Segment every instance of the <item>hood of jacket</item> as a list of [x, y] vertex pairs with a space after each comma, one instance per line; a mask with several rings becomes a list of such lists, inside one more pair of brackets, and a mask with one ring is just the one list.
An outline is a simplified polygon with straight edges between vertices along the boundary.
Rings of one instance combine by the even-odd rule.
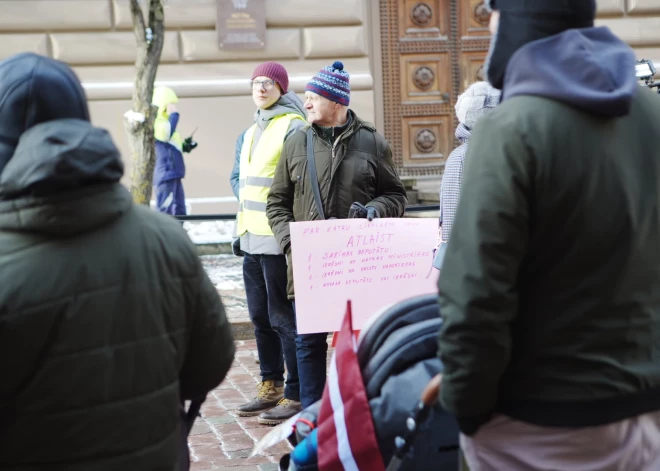
[[634, 72], [636, 59], [633, 50], [618, 38], [606, 27], [593, 27], [595, 28], [572, 29], [556, 35], [529, 43], [518, 50], [511, 58], [506, 70], [503, 100], [520, 95], [530, 95], [550, 98], [595, 114], [611, 117], [622, 116], [628, 114], [633, 98], [639, 87]]
[[123, 213], [132, 205], [130, 193], [118, 183], [123, 174], [123, 165], [119, 152], [107, 131], [92, 126], [89, 122], [71, 119], [46, 122], [34, 127], [22, 135], [13, 157], [0, 175], [0, 230], [20, 231], [54, 235], [66, 235], [79, 233], [106, 223]]
[[178, 103], [179, 99], [174, 90], [168, 87], [160, 86], [155, 88], [153, 93], [152, 104], [158, 107], [158, 116], [167, 116], [167, 109], [168, 105]]
[[70, 67], [64, 63], [33, 53], [21, 53], [0, 62], [0, 173], [12, 157], [22, 134], [38, 124], [54, 120], [71, 118], [88, 121], [90, 118], [85, 93], [77, 77]]
[[259, 109], [255, 112], [254, 121], [262, 130], [266, 128], [270, 120], [282, 115], [292, 113], [297, 114], [306, 119], [306, 115], [304, 109], [304, 104], [294, 92], [290, 91], [280, 97], [279, 100], [270, 107], [266, 109]]

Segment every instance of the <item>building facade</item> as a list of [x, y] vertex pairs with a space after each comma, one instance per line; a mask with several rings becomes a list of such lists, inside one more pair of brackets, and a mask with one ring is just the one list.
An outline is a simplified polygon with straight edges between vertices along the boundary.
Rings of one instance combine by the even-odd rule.
[[[249, 85], [252, 70], [259, 63], [270, 59], [283, 63], [290, 73], [290, 88], [302, 95], [306, 82], [322, 67], [340, 59], [351, 76], [351, 107], [363, 118], [372, 121], [391, 143], [400, 173], [412, 183], [440, 176], [445, 159], [454, 145], [454, 103], [458, 94], [479, 76], [488, 49], [488, 13], [482, 0], [333, 0], [325, 3], [312, 0], [263, 0], [267, 27], [263, 49], [232, 51], [219, 48], [215, 17], [218, 3], [232, 0], [164, 0], [166, 33], [157, 83], [173, 87], [180, 98], [180, 133], [185, 137], [198, 127], [195, 137], [200, 146], [186, 158], [188, 171], [184, 183], [193, 214], [236, 211], [236, 204], [227, 181], [234, 160], [235, 140], [251, 123], [254, 110]], [[123, 114], [129, 110], [134, 77], [135, 45], [128, 0], [0, 0], [0, 59], [22, 51], [33, 51], [67, 62], [74, 68], [86, 88], [94, 124], [110, 129], [116, 143], [126, 156], [128, 145], [123, 126]], [[660, 64], [660, 0], [597, 0], [599, 9], [598, 25], [606, 25], [636, 49], [639, 58], [651, 59]], [[129, 183], [131, 161], [127, 161], [127, 176], [124, 182]]]

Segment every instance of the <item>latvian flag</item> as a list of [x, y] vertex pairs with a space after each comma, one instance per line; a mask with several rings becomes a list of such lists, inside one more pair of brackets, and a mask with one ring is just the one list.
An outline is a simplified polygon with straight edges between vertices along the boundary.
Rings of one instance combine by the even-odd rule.
[[384, 465], [377, 442], [372, 418], [357, 357], [357, 344], [352, 325], [351, 303], [348, 301], [346, 314], [339, 334], [335, 351], [332, 357], [327, 383], [324, 392], [318, 419], [318, 467], [320, 471], [384, 471]]

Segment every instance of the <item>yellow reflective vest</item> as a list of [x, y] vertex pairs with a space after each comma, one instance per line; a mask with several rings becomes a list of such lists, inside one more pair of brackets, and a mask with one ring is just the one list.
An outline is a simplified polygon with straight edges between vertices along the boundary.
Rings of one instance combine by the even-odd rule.
[[276, 165], [279, 161], [285, 138], [291, 123], [294, 119], [305, 120], [298, 114], [289, 113], [273, 118], [263, 132], [255, 148], [252, 149], [253, 139], [257, 124], [255, 124], [246, 131], [240, 157], [240, 169], [239, 210], [237, 214], [237, 234], [241, 235], [247, 232], [257, 235], [274, 236], [265, 213], [268, 194], [274, 177]]
[[170, 104], [176, 104], [179, 100], [175, 92], [170, 87], [159, 86], [154, 89], [152, 103], [158, 107], [158, 112], [154, 124], [154, 133], [155, 139], [164, 142], [169, 143], [175, 147], [181, 153], [183, 140], [177, 130], [170, 136], [171, 132], [171, 128], [167, 112], [167, 106]]

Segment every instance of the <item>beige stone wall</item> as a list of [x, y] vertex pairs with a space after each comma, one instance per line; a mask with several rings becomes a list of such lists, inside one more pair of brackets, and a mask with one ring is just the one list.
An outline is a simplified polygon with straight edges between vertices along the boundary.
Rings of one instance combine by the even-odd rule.
[[[228, 179], [233, 162], [236, 136], [251, 124], [254, 111], [249, 84], [253, 67], [267, 59], [283, 63], [290, 74], [290, 88], [301, 94], [312, 75], [335, 60], [342, 60], [351, 76], [351, 107], [363, 118], [374, 121], [373, 75], [370, 60], [369, 0], [336, 0], [324, 2], [321, 11], [314, 0], [265, 0], [267, 26], [266, 45], [263, 50], [243, 51], [223, 51], [219, 49], [215, 30], [216, 0], [165, 0], [166, 36], [157, 81], [175, 89], [181, 99], [178, 107], [181, 113], [180, 130], [184, 138], [198, 126], [195, 136], [200, 145], [187, 159], [186, 196], [193, 199], [192, 212], [198, 214], [212, 212], [235, 212], [235, 202], [221, 204], [199, 204], [194, 199], [232, 196]], [[94, 124], [110, 129], [116, 143], [127, 156], [127, 142], [123, 129], [122, 115], [129, 109], [134, 76], [135, 45], [128, 0], [0, 0], [0, 60], [17, 52], [32, 51], [48, 55], [72, 65], [86, 88]]]
[[[188, 171], [185, 186], [188, 199], [231, 197], [228, 177], [233, 163], [235, 139], [250, 124], [254, 109], [247, 84], [253, 69], [261, 61], [274, 60], [284, 63], [290, 74], [292, 90], [301, 93], [311, 76], [324, 66], [340, 58], [351, 75], [352, 107], [359, 115], [380, 125], [384, 116], [379, 116], [380, 100], [376, 98], [380, 92], [378, 25], [378, 2], [374, 0], [265, 0], [267, 27], [266, 48], [256, 51], [223, 51], [218, 48], [215, 28], [216, 0], [164, 0], [167, 32], [157, 82], [174, 87], [181, 98], [179, 106], [181, 113], [180, 131], [185, 136], [196, 127], [200, 147], [187, 157]], [[127, 144], [121, 117], [129, 108], [134, 75], [135, 46], [127, 0], [0, 0], [0, 59], [25, 51], [39, 52], [70, 63], [81, 78], [90, 98], [92, 117], [95, 124], [110, 129], [116, 143], [126, 156]], [[606, 25], [634, 47], [639, 58], [651, 59], [660, 65], [660, 0], [598, 0], [600, 25]], [[234, 201], [222, 204], [192, 204], [193, 213], [233, 212], [236, 207]]]
[[[660, 0], [597, 0], [599, 16], [596, 22], [596, 26], [608, 26], [617, 35], [633, 47], [639, 59], [651, 59], [660, 69]], [[660, 81], [660, 73], [656, 77]]]

